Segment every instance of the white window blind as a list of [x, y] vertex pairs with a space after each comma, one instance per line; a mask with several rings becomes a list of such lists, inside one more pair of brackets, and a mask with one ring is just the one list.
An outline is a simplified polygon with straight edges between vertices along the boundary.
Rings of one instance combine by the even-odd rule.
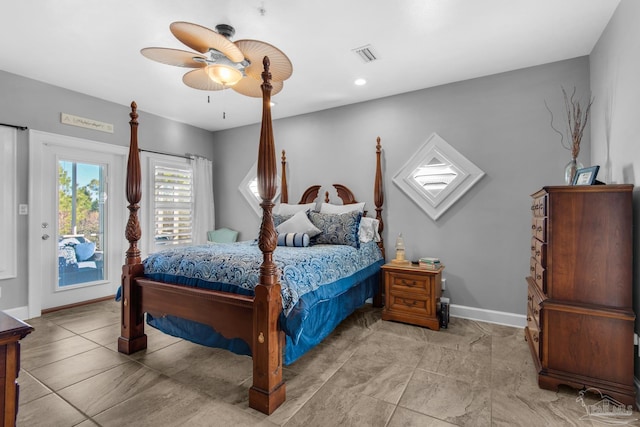
[[193, 177], [191, 168], [187, 165], [171, 165], [160, 163], [154, 163], [154, 209], [153, 213], [154, 233], [154, 239], [156, 246], [186, 244], [192, 242], [193, 206]]

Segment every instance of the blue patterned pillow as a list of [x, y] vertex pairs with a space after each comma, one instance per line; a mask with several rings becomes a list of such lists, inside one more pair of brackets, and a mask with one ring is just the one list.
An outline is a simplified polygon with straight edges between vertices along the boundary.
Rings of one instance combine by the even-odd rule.
[[358, 211], [354, 211], [341, 214], [329, 214], [314, 212], [309, 213], [310, 221], [322, 232], [312, 240], [312, 244], [335, 244], [348, 245], [359, 249], [360, 243], [358, 233], [360, 222], [362, 217], [362, 213]]
[[303, 247], [309, 246], [309, 235], [305, 233], [279, 233], [278, 236], [278, 240], [277, 242], [278, 246]]

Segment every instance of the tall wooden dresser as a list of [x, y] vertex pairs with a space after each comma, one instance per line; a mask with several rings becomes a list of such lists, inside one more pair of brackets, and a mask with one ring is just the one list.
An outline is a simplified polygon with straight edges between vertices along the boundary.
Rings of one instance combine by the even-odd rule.
[[590, 186], [563, 186], [545, 187], [532, 195], [532, 226], [530, 274], [526, 279], [528, 286], [527, 326], [525, 333], [538, 373], [538, 383], [541, 388], [556, 390], [561, 383], [578, 389], [592, 388], [627, 405], [635, 404], [634, 375], [634, 314], [632, 310], [632, 185], [594, 185]]

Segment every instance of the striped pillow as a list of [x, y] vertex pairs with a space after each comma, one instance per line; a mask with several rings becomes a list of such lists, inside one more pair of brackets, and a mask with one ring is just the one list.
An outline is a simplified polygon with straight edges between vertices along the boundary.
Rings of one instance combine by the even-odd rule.
[[278, 246], [303, 247], [309, 246], [309, 235], [305, 233], [279, 233], [278, 236]]

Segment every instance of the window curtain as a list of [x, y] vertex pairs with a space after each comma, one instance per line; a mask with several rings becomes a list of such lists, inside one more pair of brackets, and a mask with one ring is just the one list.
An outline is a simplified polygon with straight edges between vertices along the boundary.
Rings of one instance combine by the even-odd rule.
[[193, 235], [193, 244], [202, 244], [207, 242], [207, 232], [214, 229], [215, 225], [214, 202], [212, 168], [212, 161], [205, 158], [197, 157], [192, 160], [194, 183]]

